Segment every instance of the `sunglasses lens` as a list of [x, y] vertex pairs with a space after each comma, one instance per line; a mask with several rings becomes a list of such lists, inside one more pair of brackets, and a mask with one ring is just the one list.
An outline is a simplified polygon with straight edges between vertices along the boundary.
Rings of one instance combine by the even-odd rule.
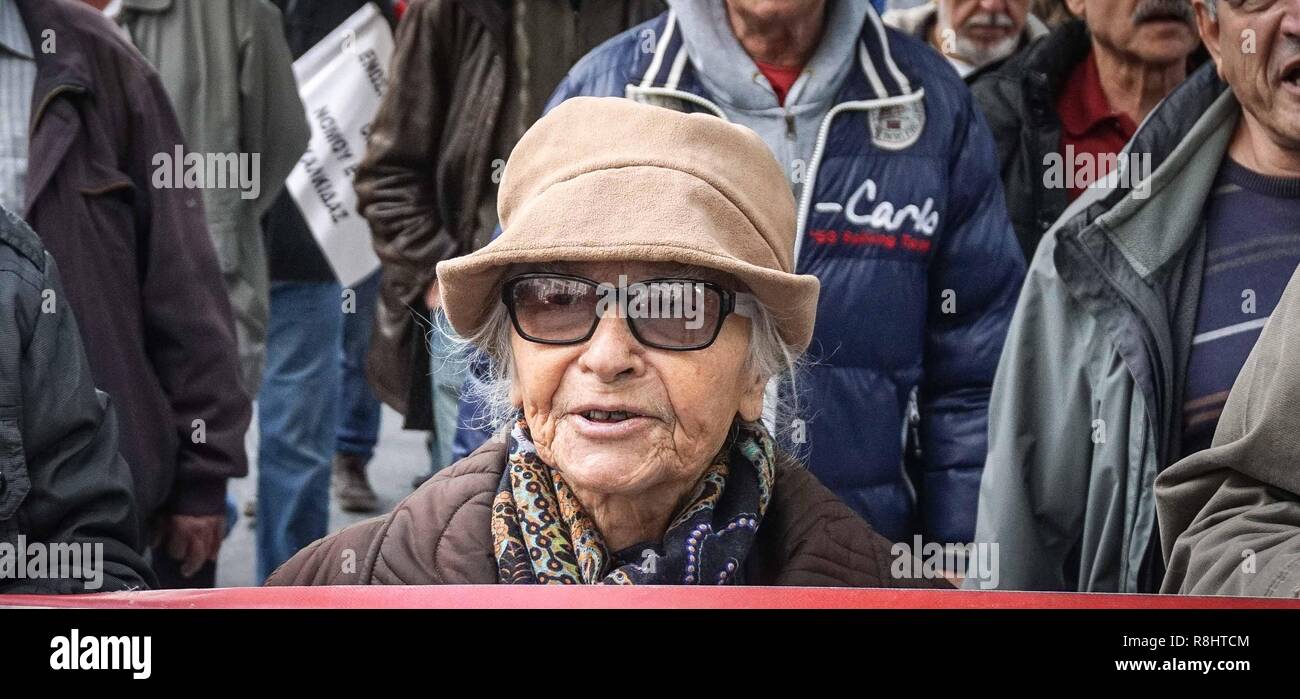
[[723, 305], [722, 296], [717, 290], [699, 283], [670, 281], [645, 284], [644, 304], [639, 307], [634, 299], [632, 308], [638, 311], [629, 314], [633, 325], [643, 342], [666, 349], [690, 349], [706, 346], [712, 342], [719, 328]]
[[559, 278], [531, 278], [519, 280], [510, 290], [515, 319], [522, 333], [532, 338], [548, 342], [571, 342], [584, 338], [592, 328], [596, 315], [598, 296], [596, 287], [582, 281]]

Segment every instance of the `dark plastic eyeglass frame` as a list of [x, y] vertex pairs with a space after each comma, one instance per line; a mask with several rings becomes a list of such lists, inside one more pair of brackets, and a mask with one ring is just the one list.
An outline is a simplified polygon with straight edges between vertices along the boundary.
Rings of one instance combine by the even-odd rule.
[[[721, 298], [720, 316], [707, 342], [684, 347], [668, 346], [648, 341], [639, 332], [633, 318], [625, 317], [630, 331], [637, 341], [648, 347], [668, 351], [695, 351], [708, 348], [715, 342], [728, 316], [732, 314], [750, 316], [745, 311], [738, 309], [737, 299], [749, 296], [732, 291], [714, 283], [695, 279], [670, 277], [639, 280], [636, 284], [647, 284], [669, 282], [697, 284], [718, 292]], [[522, 282], [534, 279], [557, 279], [585, 283], [598, 290], [603, 286], [612, 286], [580, 276], [554, 273], [531, 273], [513, 276], [503, 284], [501, 290], [501, 301], [506, 306], [514, 329], [525, 340], [539, 344], [552, 345], [571, 345], [586, 342], [593, 336], [602, 317], [594, 314], [591, 325], [586, 334], [577, 339], [560, 341], [541, 339], [530, 335], [524, 331], [517, 317], [513, 297], [514, 288]]]

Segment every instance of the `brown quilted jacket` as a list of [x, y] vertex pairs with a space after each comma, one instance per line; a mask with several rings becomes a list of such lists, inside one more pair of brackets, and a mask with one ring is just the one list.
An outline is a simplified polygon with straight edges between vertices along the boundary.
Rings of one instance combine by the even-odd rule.
[[[493, 440], [463, 460], [439, 473], [400, 503], [392, 513], [347, 528], [318, 541], [297, 554], [269, 577], [267, 585], [496, 584], [497, 570], [490, 527], [491, 504], [500, 482], [506, 459], [505, 443]], [[757, 585], [947, 588], [944, 580], [898, 579], [890, 575], [891, 543], [879, 535], [805, 469], [790, 460], [779, 463], [772, 499], [745, 565], [747, 583]]]

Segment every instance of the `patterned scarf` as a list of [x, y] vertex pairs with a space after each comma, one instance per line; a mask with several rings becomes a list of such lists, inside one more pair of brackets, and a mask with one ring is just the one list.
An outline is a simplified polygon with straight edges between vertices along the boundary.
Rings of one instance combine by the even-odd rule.
[[599, 531], [559, 472], [541, 461], [537, 454], [525, 421], [519, 416], [510, 434], [508, 460], [493, 506], [491, 524], [500, 582], [530, 584], [738, 584], [744, 561], [769, 502], [775, 474], [773, 441], [762, 423], [736, 420], [725, 446], [698, 482], [686, 505], [672, 520], [660, 542], [642, 547], [639, 561], [625, 562], [608, 550]]

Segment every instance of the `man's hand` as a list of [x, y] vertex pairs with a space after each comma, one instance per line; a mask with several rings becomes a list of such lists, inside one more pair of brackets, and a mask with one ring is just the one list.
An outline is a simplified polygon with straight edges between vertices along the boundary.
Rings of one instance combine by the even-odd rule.
[[158, 534], [160, 541], [154, 544], [165, 542], [167, 554], [175, 560], [182, 561], [181, 574], [185, 577], [191, 577], [201, 569], [206, 562], [217, 560], [224, 533], [226, 517], [222, 514], [198, 516], [174, 514], [165, 518]]

